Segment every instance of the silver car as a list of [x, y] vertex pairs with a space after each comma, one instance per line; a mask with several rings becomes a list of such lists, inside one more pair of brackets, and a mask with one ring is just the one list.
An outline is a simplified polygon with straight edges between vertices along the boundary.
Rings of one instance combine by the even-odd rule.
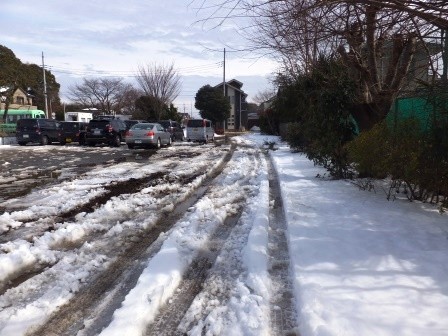
[[125, 137], [125, 141], [129, 149], [138, 148], [146, 148], [148, 147], [159, 148], [163, 145], [171, 146], [172, 141], [171, 134], [163, 128], [163, 126], [157, 123], [139, 123], [132, 126], [127, 132]]

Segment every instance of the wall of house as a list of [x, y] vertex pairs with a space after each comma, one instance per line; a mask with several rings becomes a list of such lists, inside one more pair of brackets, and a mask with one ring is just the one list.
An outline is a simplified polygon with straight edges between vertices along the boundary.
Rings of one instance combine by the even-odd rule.
[[236, 115], [236, 108], [235, 104], [236, 90], [233, 88], [229, 86], [226, 87], [227, 91], [227, 97], [229, 97], [229, 101], [231, 106], [230, 115], [230, 116], [227, 121], [227, 129], [232, 130], [233, 130], [237, 127], [236, 124], [235, 113]]
[[227, 96], [229, 99], [231, 107], [230, 116], [227, 121], [227, 129], [232, 130], [238, 130], [241, 128], [245, 127], [245, 123], [242, 121], [247, 120], [247, 115], [243, 109], [245, 105], [244, 97], [242, 96], [241, 91], [235, 89], [231, 87], [227, 87]]

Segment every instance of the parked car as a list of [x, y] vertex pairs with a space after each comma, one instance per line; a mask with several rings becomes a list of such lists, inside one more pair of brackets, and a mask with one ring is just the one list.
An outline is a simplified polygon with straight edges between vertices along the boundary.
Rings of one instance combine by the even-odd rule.
[[124, 124], [125, 123], [128, 130], [134, 125], [138, 123], [145, 122], [144, 120], [135, 120], [132, 119], [128, 120], [124, 120]]
[[59, 142], [59, 124], [56, 120], [52, 119], [38, 118], [28, 118], [24, 119], [19, 119], [17, 122], [16, 131], [16, 135], [17, 143], [23, 146], [29, 143], [39, 143], [44, 146], [53, 142]]
[[183, 141], [184, 139], [184, 132], [183, 128], [179, 126], [179, 125], [176, 121], [168, 120], [162, 120], [158, 122], [171, 134], [172, 141]]
[[115, 119], [109, 118], [111, 119], [94, 119], [90, 120], [85, 133], [85, 141], [88, 146], [93, 146], [97, 144], [110, 144], [108, 145], [119, 147], [124, 139], [126, 132], [126, 126], [122, 119]]
[[129, 149], [138, 148], [143, 148], [152, 147], [159, 148], [163, 145], [171, 146], [172, 142], [171, 134], [165, 130], [165, 129], [161, 124], [157, 123], [137, 123], [128, 130], [126, 134], [125, 140], [127, 145]]
[[187, 121], [186, 133], [187, 141], [202, 142], [214, 141], [214, 130], [212, 126], [212, 122], [207, 119], [191, 119]]
[[80, 146], [85, 144], [85, 136], [86, 128], [88, 124], [87, 122], [69, 121], [61, 121], [59, 129], [59, 144], [64, 145], [67, 143], [78, 142]]

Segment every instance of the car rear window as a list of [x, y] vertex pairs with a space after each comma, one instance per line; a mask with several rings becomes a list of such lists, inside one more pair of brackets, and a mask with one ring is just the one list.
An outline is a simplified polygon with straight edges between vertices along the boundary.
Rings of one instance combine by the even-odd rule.
[[38, 123], [36, 119], [19, 119], [17, 122], [17, 128], [24, 127], [30, 128], [37, 127]]
[[125, 120], [124, 123], [129, 127], [130, 127], [140, 122], [136, 120]]
[[204, 123], [202, 119], [190, 119], [192, 120], [188, 120], [187, 127], [203, 127], [204, 125]]
[[89, 126], [92, 128], [103, 128], [111, 122], [108, 120], [92, 120], [89, 122]]
[[159, 121], [159, 125], [160, 124], [165, 128], [171, 127], [171, 125], [170, 121]]
[[132, 128], [134, 130], [149, 130], [153, 128], [154, 126], [154, 124], [142, 123], [137, 123], [139, 124], [135, 124]]

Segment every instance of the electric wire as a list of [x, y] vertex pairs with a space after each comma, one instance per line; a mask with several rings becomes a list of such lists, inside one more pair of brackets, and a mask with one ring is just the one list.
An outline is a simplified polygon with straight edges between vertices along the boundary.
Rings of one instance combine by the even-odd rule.
[[[138, 76], [138, 70], [133, 71], [129, 70], [110, 70], [80, 69], [64, 67], [57, 66], [51, 65], [46, 65], [45, 68], [50, 71], [55, 73], [59, 73], [72, 75], [77, 76], [101, 76], [124, 77], [129, 78]], [[207, 72], [218, 69], [223, 67], [223, 61], [213, 63], [194, 66], [177, 68], [178, 72], [183, 75], [188, 74], [199, 74]]]

